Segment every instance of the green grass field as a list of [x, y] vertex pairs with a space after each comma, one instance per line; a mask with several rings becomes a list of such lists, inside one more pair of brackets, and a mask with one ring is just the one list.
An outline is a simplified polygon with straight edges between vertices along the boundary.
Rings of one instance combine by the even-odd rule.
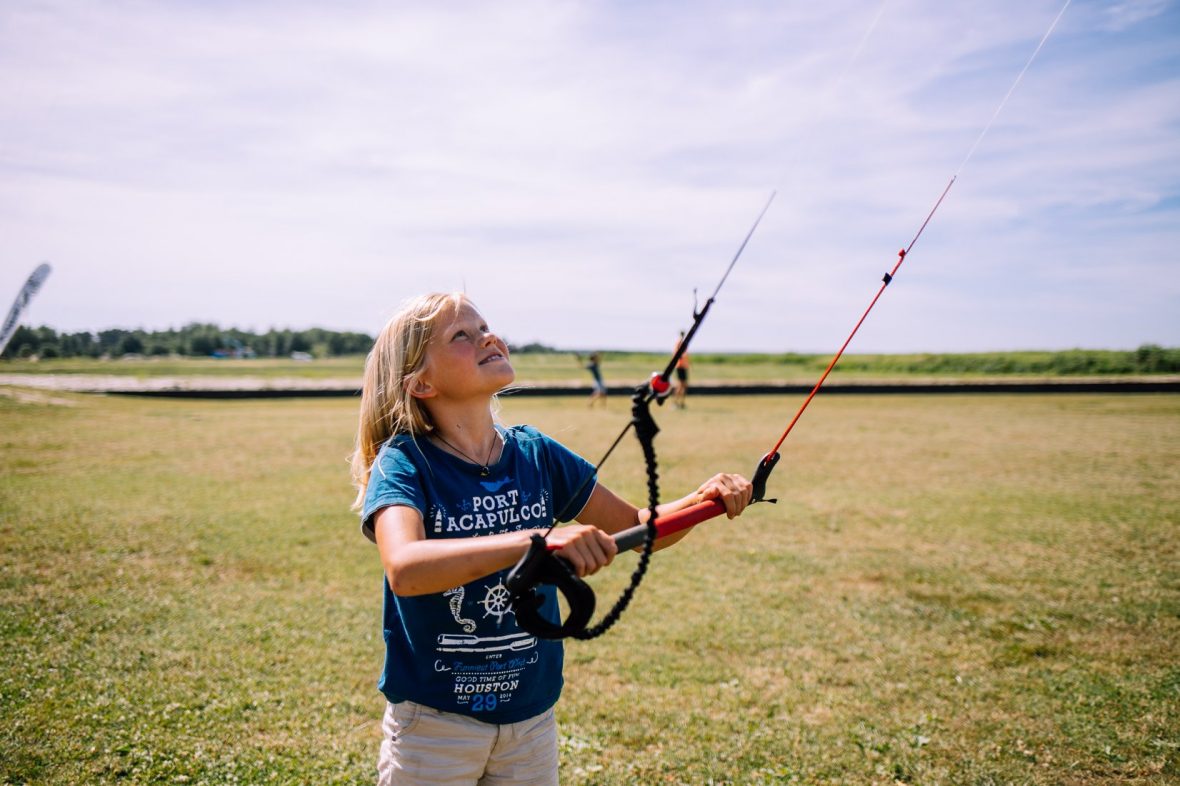
[[[618, 626], [600, 641], [569, 644], [565, 695], [559, 705], [563, 783], [1166, 784], [1180, 777], [1180, 396], [819, 396], [788, 441], [771, 486], [781, 502], [757, 506], [736, 522], [710, 521], [674, 549], [656, 555], [648, 579]], [[375, 550], [357, 531], [346, 474], [356, 406], [349, 399], [206, 402], [33, 394], [0, 397], [0, 783], [360, 784], [373, 782], [382, 701], [374, 686], [381, 659], [379, 569]], [[692, 398], [686, 411], [659, 410], [662, 484], [670, 497], [719, 469], [749, 470], [799, 404], [794, 398]], [[504, 399], [504, 420], [533, 423], [595, 460], [626, 421], [623, 399], [592, 412], [578, 399]], [[628, 441], [604, 469], [603, 481], [636, 501], [644, 489], [638, 452]], [[630, 573], [631, 555], [594, 581], [604, 606]]]

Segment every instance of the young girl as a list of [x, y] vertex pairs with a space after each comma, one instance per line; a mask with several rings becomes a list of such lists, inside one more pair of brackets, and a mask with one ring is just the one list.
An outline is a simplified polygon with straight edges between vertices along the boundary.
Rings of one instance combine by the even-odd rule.
[[[385, 573], [383, 619], [386, 661], [377, 687], [387, 697], [378, 783], [557, 784], [558, 753], [553, 707], [562, 689], [562, 643], [539, 639], [517, 627], [503, 582], [508, 570], [528, 551], [530, 535], [548, 528], [555, 519], [579, 522], [554, 529], [546, 539], [584, 577], [611, 563], [617, 549], [610, 535], [646, 519], [646, 514], [594, 481], [595, 467], [531, 426], [501, 427], [493, 416], [494, 395], [515, 380], [507, 349], [464, 294], [430, 294], [407, 302], [382, 331], [366, 361], [357, 442], [351, 465], [364, 534], [377, 545]], [[722, 500], [731, 519], [751, 501], [751, 485], [739, 475], [718, 474], [685, 498], [658, 507], [662, 515], [708, 499]], [[556, 590], [547, 588], [545, 609], [557, 619]], [[659, 540], [659, 548], [677, 541], [683, 532]]]

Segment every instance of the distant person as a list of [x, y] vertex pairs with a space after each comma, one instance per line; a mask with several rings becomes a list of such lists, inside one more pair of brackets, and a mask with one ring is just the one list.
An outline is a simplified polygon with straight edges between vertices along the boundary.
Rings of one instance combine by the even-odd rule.
[[[384, 571], [382, 586], [385, 660], [378, 687], [387, 699], [378, 764], [378, 784], [412, 783], [557, 785], [558, 781], [558, 737], [553, 707], [562, 689], [563, 644], [538, 638], [518, 627], [504, 584], [509, 569], [529, 550], [532, 535], [542, 535], [556, 520], [580, 522], [556, 528], [544, 537], [581, 577], [610, 565], [617, 547], [610, 535], [646, 520], [647, 515], [597, 482], [595, 466], [530, 426], [503, 427], [494, 420], [494, 396], [515, 380], [508, 349], [463, 293], [426, 294], [406, 303], [381, 332], [366, 360], [352, 473], [363, 534], [376, 543]], [[723, 503], [730, 518], [739, 515], [752, 498], [752, 485], [739, 475], [717, 474], [687, 496], [657, 507], [662, 516], [712, 498]], [[556, 587], [541, 586], [543, 616], [559, 624]], [[684, 532], [659, 539], [657, 548], [673, 544]]]
[[[603, 380], [601, 372], [601, 353], [596, 351], [589, 355], [589, 361], [585, 367], [590, 373], [592, 377], [593, 383], [592, 391], [588, 405], [592, 408], [597, 401], [602, 401], [604, 407], [606, 403], [607, 393], [607, 388]], [[579, 363], [583, 359], [578, 356]]]
[[[686, 409], [686, 397], [687, 393], [690, 363], [689, 355], [686, 351], [677, 361], [675, 369], [676, 380], [674, 392], [674, 405], [680, 409]], [[685, 332], [681, 331], [676, 347], [676, 352], [680, 349], [685, 337]]]

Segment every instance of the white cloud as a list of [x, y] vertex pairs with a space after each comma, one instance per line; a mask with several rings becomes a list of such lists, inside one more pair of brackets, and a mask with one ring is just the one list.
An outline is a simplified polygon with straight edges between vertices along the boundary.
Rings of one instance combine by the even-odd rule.
[[1172, 4], [1170, 0], [1124, 0], [1107, 5], [1103, 10], [1106, 20], [1105, 29], [1114, 32], [1121, 32], [1136, 25], [1164, 14]]

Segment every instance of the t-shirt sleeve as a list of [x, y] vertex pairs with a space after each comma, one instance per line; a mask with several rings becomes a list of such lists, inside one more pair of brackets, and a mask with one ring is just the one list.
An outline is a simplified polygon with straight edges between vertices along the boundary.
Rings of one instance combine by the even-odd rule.
[[403, 505], [413, 508], [425, 517], [426, 502], [417, 467], [399, 446], [385, 446], [379, 453], [372, 466], [361, 513], [361, 531], [368, 540], [375, 542], [375, 516], [381, 509], [393, 505]]
[[555, 510], [559, 522], [564, 523], [575, 519], [588, 502], [596, 484], [596, 468], [591, 463], [548, 436], [544, 436], [551, 469]]

